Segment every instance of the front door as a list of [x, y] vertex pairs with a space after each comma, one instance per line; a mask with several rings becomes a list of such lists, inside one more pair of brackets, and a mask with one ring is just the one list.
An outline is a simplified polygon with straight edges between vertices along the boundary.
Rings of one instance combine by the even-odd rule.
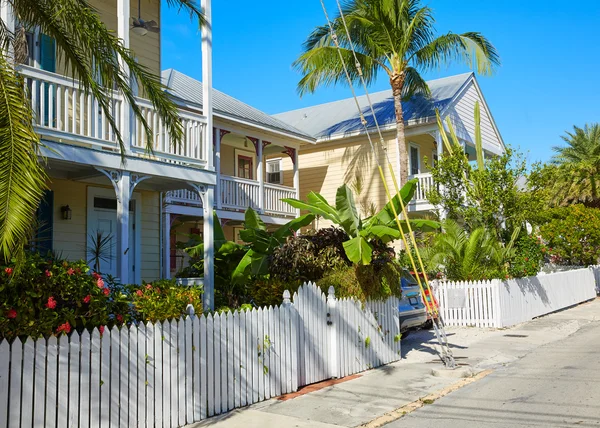
[[[118, 278], [118, 252], [117, 240], [118, 234], [117, 211], [117, 202], [112, 189], [97, 188], [89, 187], [88, 192], [87, 258], [90, 268], [95, 269], [99, 263], [99, 270], [104, 276], [109, 275]], [[136, 282], [135, 268], [138, 264], [136, 246], [136, 193], [130, 202], [129, 225], [129, 278], [124, 279], [119, 278], [123, 284]]]

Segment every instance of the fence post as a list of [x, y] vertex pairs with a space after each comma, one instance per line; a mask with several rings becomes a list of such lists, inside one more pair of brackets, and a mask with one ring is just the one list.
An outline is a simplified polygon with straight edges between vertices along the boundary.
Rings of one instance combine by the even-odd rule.
[[300, 361], [299, 356], [298, 342], [299, 328], [300, 328], [299, 315], [296, 306], [291, 301], [291, 295], [288, 289], [283, 292], [283, 306], [289, 315], [290, 325], [290, 336], [289, 340], [290, 364], [289, 368], [291, 377], [291, 391], [293, 392], [297, 391], [300, 378], [300, 371], [299, 364], [304, 364], [304, 361]]
[[493, 298], [494, 322], [494, 328], [503, 328], [503, 322], [502, 317], [503, 319], [502, 304], [501, 299], [500, 288], [503, 282], [498, 279], [491, 279], [493, 293], [492, 294]]
[[329, 348], [328, 363], [328, 371], [329, 369], [328, 377], [333, 378], [338, 378], [339, 376], [338, 368], [337, 343], [337, 328], [336, 303], [335, 290], [333, 286], [330, 286], [328, 290], [327, 303], [328, 348]]

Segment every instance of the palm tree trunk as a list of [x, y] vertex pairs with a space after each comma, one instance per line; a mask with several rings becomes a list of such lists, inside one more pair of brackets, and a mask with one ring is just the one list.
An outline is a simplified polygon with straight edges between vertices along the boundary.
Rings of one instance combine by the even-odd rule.
[[405, 134], [405, 129], [402, 104], [402, 93], [405, 77], [404, 72], [399, 73], [394, 73], [390, 78], [390, 82], [392, 87], [394, 100], [395, 111], [397, 126], [397, 148], [399, 155], [400, 164], [399, 179], [399, 185], [400, 187], [408, 181], [408, 155]]

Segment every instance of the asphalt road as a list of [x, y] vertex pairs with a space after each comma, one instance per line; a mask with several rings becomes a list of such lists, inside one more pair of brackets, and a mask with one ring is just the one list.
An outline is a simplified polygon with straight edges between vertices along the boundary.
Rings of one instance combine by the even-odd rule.
[[448, 395], [386, 426], [386, 428], [436, 428], [440, 427], [479, 428], [520, 427], [600, 427], [600, 322], [594, 321], [565, 339], [541, 347], [505, 368], [501, 368], [485, 378]]

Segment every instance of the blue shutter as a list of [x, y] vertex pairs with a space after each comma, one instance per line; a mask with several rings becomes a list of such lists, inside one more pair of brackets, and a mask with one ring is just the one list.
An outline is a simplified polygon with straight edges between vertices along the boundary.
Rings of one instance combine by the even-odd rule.
[[33, 247], [40, 253], [45, 255], [53, 250], [53, 215], [54, 208], [53, 191], [49, 190], [45, 192], [44, 196], [39, 205], [37, 212], [38, 227]]
[[51, 72], [56, 72], [56, 44], [54, 39], [41, 33], [40, 38], [40, 60], [42, 69]]

